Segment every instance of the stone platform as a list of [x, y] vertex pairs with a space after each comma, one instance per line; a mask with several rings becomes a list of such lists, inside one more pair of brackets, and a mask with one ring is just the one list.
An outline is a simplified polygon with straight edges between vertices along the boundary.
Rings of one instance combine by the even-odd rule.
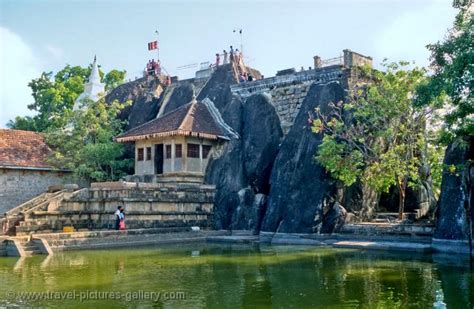
[[17, 219], [15, 230], [17, 236], [40, 233], [59, 232], [65, 227], [72, 227], [76, 230], [109, 230], [114, 228], [115, 224], [114, 213], [119, 205], [125, 209], [126, 225], [128, 229], [177, 227], [197, 226], [203, 228], [211, 226], [213, 215], [213, 205], [215, 190], [215, 186], [196, 183], [147, 183], [110, 182], [92, 184], [91, 188], [83, 189], [67, 196], [63, 195], [53, 201], [43, 201], [39, 204], [32, 203], [27, 210], [21, 209], [16, 213]]
[[196, 242], [206, 242], [208, 237], [214, 237], [226, 235], [230, 235], [230, 232], [226, 231], [196, 230], [184, 227], [176, 227], [174, 228], [136, 229], [121, 231], [110, 230], [92, 231], [65, 233], [52, 233], [36, 234], [31, 238], [28, 236], [4, 237], [4, 240], [0, 239], [0, 256], [29, 256], [39, 254], [53, 255], [53, 252], [62, 251], [92, 249], [100, 249], [122, 247], [130, 247], [181, 243]]

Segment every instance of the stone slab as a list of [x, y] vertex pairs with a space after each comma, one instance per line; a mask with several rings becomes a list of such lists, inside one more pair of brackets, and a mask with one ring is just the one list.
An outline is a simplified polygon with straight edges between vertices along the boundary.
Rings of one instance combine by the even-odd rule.
[[331, 244], [336, 248], [352, 248], [361, 249], [376, 250], [399, 251], [405, 251], [428, 252], [432, 252], [431, 244], [410, 243], [406, 242], [388, 242], [366, 241], [338, 241]]

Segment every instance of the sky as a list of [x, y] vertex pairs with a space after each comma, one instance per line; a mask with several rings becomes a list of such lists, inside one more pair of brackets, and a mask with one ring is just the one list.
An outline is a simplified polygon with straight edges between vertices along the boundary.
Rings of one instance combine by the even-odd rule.
[[[165, 69], [172, 75], [177, 75], [181, 79], [192, 77], [196, 69], [178, 69], [183, 66], [214, 60], [214, 55], [231, 45], [239, 49], [242, 41], [246, 64], [259, 70], [267, 77], [275, 75], [276, 71], [292, 67], [299, 68], [313, 66], [313, 55], [319, 55], [324, 59], [340, 56], [343, 49], [349, 49], [373, 57], [376, 66], [385, 58], [394, 61], [403, 60], [414, 61], [422, 67], [429, 64], [429, 53], [425, 46], [442, 39], [453, 22], [456, 12], [451, 6], [451, 0], [251, 0], [244, 1], [178, 0], [159, 1], [143, 0], [128, 1], [122, 0], [68, 0], [0, 0], [0, 128], [5, 128], [8, 121], [18, 115], [24, 116], [35, 114], [26, 107], [34, 101], [27, 85], [29, 81], [40, 76], [41, 72], [57, 72], [67, 64], [86, 66], [91, 63], [95, 54], [102, 69], [107, 72], [112, 69], [127, 70], [127, 79], [133, 79], [141, 73], [148, 60], [157, 57], [156, 51], [147, 51], [147, 43], [158, 39], [160, 60]], [[242, 29], [242, 37], [237, 33], [233, 29]]]

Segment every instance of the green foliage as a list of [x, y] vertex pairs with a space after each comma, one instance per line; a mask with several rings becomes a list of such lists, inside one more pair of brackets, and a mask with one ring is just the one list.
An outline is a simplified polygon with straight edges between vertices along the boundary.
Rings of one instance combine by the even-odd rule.
[[457, 0], [452, 4], [460, 10], [457, 16], [453, 27], [444, 40], [427, 46], [431, 53], [431, 69], [434, 71], [432, 77], [420, 86], [418, 90], [417, 105], [430, 105], [438, 107], [448, 106], [448, 111], [445, 118], [445, 124], [444, 131], [442, 135], [442, 141], [447, 143], [452, 141], [455, 137], [472, 136], [474, 135], [474, 24], [473, 13], [468, 11], [469, 6], [472, 5], [471, 1], [463, 0]]
[[[55, 74], [43, 72], [40, 77], [31, 81], [29, 85], [32, 91], [34, 102], [28, 106], [29, 109], [37, 112], [36, 116], [29, 116], [23, 117], [17, 116], [14, 120], [10, 120], [7, 126], [13, 129], [29, 130], [31, 131], [44, 132], [50, 129], [56, 129], [64, 127], [68, 122], [72, 114], [72, 109], [77, 98], [84, 90], [84, 84], [91, 72], [92, 64], [87, 68], [76, 66], [65, 65], [67, 66]], [[124, 81], [125, 75], [125, 71], [112, 70], [103, 78], [106, 85], [106, 90], [112, 89]], [[102, 77], [104, 74], [100, 72]]]
[[122, 159], [124, 151], [124, 146], [113, 141], [113, 137], [121, 133], [123, 122], [117, 118], [118, 113], [131, 102], [123, 104], [116, 101], [106, 105], [104, 98], [97, 102], [86, 99], [83, 103], [85, 108], [72, 112], [69, 123], [63, 128], [56, 128], [48, 130], [46, 137], [47, 142], [55, 150], [50, 162], [60, 167], [72, 169], [76, 175], [94, 181], [101, 181], [116, 180], [127, 174], [126, 171], [131, 167], [132, 161]]
[[107, 73], [103, 79], [103, 81], [105, 84], [105, 91], [109, 91], [115, 88], [124, 82], [126, 73], [126, 71], [121, 71], [114, 69]]
[[385, 72], [373, 70], [367, 67], [363, 68], [363, 72], [370, 82], [356, 85], [349, 96], [347, 103], [330, 104], [330, 111], [326, 113], [316, 110], [317, 117], [313, 122], [313, 132], [324, 134], [323, 141], [319, 147], [316, 159], [321, 164], [329, 171], [334, 178], [349, 186], [359, 180], [379, 192], [387, 192], [391, 186], [398, 186], [400, 190], [404, 192], [407, 186], [413, 186], [420, 180], [419, 171], [423, 166], [431, 162], [439, 164], [439, 157], [437, 152], [429, 151], [428, 134], [426, 130], [427, 119], [432, 112], [431, 108], [414, 106], [413, 101], [418, 86], [427, 81], [426, 70], [418, 68], [405, 70], [406, 62], [394, 63], [388, 63], [384, 62]]

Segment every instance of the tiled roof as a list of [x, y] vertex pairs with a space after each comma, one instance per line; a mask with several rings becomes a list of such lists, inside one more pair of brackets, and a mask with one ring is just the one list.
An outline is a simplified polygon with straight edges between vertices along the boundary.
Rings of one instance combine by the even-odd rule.
[[50, 169], [52, 168], [51, 164], [47, 163], [47, 156], [51, 153], [51, 149], [46, 144], [42, 134], [35, 132], [19, 130], [4, 129], [0, 129], [0, 166], [3, 167], [33, 168]]
[[157, 137], [180, 135], [200, 137], [210, 139], [229, 139], [226, 135], [225, 131], [216, 121], [204, 103], [193, 101], [183, 106], [182, 106], [171, 112], [128, 131], [116, 137], [116, 141], [121, 142], [125, 142]]

